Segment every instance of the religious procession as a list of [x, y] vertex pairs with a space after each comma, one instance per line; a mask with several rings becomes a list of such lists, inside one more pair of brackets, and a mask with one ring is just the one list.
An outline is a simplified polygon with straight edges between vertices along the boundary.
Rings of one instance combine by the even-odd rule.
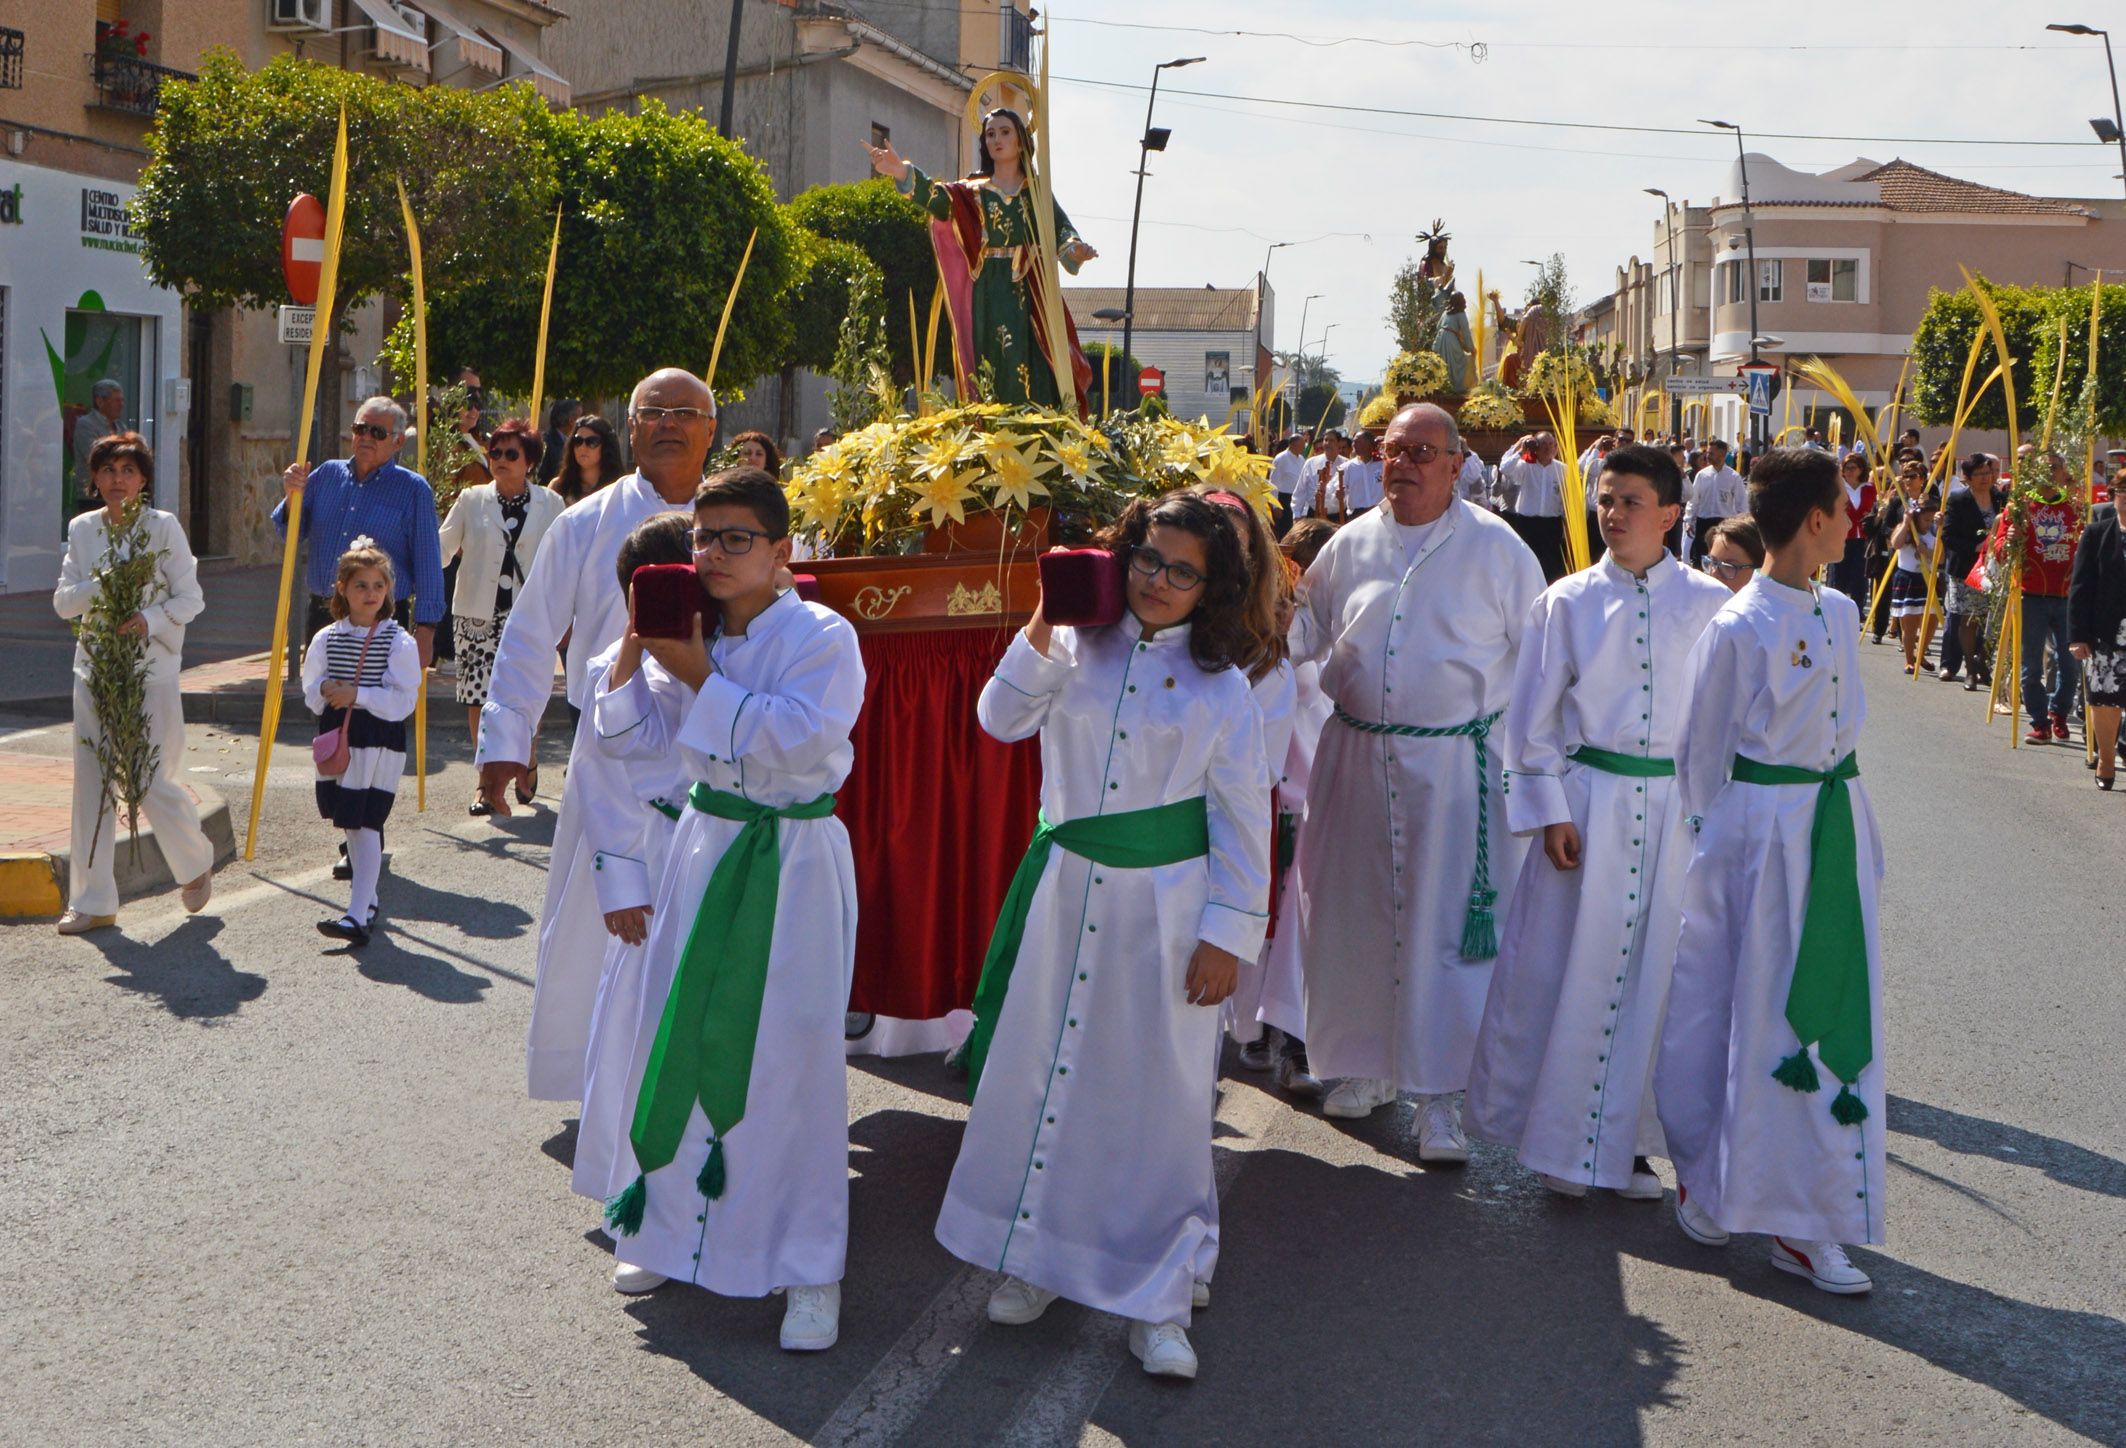
[[[1312, 47], [1436, 47], [1418, 67], [1547, 66], [1542, 51], [1379, 17], [1351, 36], [1236, 28], [1236, 16], [736, 3], [682, 84], [635, 41], [692, 7], [356, 0], [355, 40], [323, 51], [331, 10], [275, 3], [267, 48], [158, 70], [117, 257], [175, 300], [164, 332], [67, 311], [48, 468], [60, 542], [8, 522], [0, 620], [26, 683], [0, 703], [0, 773], [28, 823], [50, 778], [48, 844], [0, 859], [23, 1175], [95, 1202], [75, 1244], [40, 1224], [16, 1295], [65, 1343], [81, 1260], [142, 1220], [166, 1247], [133, 1396], [69, 1421], [52, 1396], [85, 1379], [27, 1341], [7, 1354], [40, 1441], [105, 1441], [182, 1382], [208, 1385], [169, 1420], [198, 1441], [1351, 1442], [1781, 1442], [1841, 1415], [1863, 1441], [2126, 1441], [2121, 1201], [2113, 791], [2126, 686], [2126, 283], [2126, 203], [1963, 179], [1904, 159], [1803, 167], [1764, 86], [1699, 102], [1759, 122], [1556, 123], [1705, 153], [1606, 291], [1574, 290], [1608, 254], [1454, 180], [1317, 208], [1171, 164], [1157, 106], [1258, 131], [1433, 115], [1422, 102], [1297, 111], [1169, 72]], [[127, 1187], [86, 1155], [155, 1134], [187, 1160]], [[1232, 54], [1158, 60], [1143, 86], [1084, 78], [1186, 35]], [[2022, 38], [2062, 70], [2104, 31], [2059, 23]], [[1928, 158], [2009, 140], [1949, 106]], [[440, 79], [436, 46], [505, 82], [472, 96]], [[117, 15], [97, 20], [99, 57], [149, 54]], [[1316, 288], [1285, 332], [1271, 265]], [[1246, 285], [1191, 282], [1231, 244]], [[1148, 180], [1197, 208], [1144, 215]]]

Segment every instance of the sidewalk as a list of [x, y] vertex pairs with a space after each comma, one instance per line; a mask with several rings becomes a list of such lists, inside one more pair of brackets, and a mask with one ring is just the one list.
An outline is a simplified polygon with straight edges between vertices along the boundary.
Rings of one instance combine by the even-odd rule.
[[[70, 851], [72, 760], [0, 750], [0, 920], [55, 916], [63, 909]], [[121, 820], [114, 862], [120, 897], [126, 898], [174, 883], [150, 826], [143, 815], [137, 854]], [[236, 847], [229, 807], [218, 793], [187, 782], [184, 787], [194, 800], [202, 827], [214, 844], [216, 865], [233, 857]]]

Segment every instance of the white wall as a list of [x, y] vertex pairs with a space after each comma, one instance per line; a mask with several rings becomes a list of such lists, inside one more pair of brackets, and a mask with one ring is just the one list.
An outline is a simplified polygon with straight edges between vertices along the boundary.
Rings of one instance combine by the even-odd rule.
[[[1166, 375], [1166, 399], [1174, 416], [1190, 422], [1204, 416], [1214, 423], [1222, 423], [1233, 406], [1230, 389], [1251, 387], [1255, 337], [1252, 328], [1222, 331], [1135, 331], [1131, 339], [1131, 353], [1144, 365], [1160, 369]], [[1205, 355], [1222, 351], [1228, 356], [1227, 391], [1214, 397], [1205, 392]], [[1122, 340], [1120, 329], [1080, 329], [1081, 344], [1106, 343], [1119, 348]], [[1125, 400], [1124, 381], [1118, 377], [1114, 385], [1118, 406]], [[1244, 413], [1234, 424], [1235, 430], [1245, 431]]]

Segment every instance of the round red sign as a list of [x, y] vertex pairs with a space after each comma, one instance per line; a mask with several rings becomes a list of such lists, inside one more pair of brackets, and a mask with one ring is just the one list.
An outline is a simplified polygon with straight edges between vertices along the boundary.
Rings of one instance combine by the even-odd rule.
[[303, 192], [291, 204], [283, 222], [282, 257], [284, 277], [293, 301], [304, 306], [315, 305], [320, 284], [326, 224], [325, 208], [318, 198]]

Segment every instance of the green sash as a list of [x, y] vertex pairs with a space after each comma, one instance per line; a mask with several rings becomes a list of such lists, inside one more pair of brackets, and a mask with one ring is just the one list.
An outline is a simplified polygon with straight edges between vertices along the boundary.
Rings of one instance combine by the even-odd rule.
[[1675, 776], [1675, 762], [1668, 758], [1632, 755], [1610, 751], [1583, 744], [1572, 751], [1568, 758], [1593, 768], [1616, 775], [1641, 778], [1662, 778]]
[[744, 822], [711, 873], [679, 961], [642, 1080], [630, 1136], [641, 1175], [606, 1205], [606, 1223], [624, 1236], [639, 1231], [646, 1199], [646, 1176], [673, 1161], [697, 1100], [717, 1135], [697, 1183], [705, 1198], [720, 1198], [724, 1185], [723, 1138], [744, 1116], [773, 936], [780, 876], [779, 819], [816, 820], [833, 815], [833, 795], [778, 809], [696, 783], [688, 794], [692, 808], [718, 818]]
[[1378, 736], [1425, 738], [1469, 737], [1473, 742], [1477, 788], [1477, 822], [1474, 870], [1459, 952], [1466, 959], [1482, 960], [1496, 958], [1497, 942], [1493, 907], [1497, 897], [1490, 880], [1488, 813], [1488, 733], [1503, 715], [1502, 711], [1456, 726], [1428, 727], [1362, 720], [1350, 714], [1340, 704], [1334, 706], [1333, 717], [1356, 731]]
[[1052, 824], [1042, 815], [1005, 897], [985, 957], [973, 1007], [975, 1018], [965, 1049], [970, 1099], [976, 1091], [1019, 954], [1033, 898], [1054, 846], [1110, 868], [1144, 869], [1206, 856], [1209, 849], [1206, 800], [1199, 796], [1161, 806]]
[[1773, 1074], [1782, 1084], [1808, 1093], [1821, 1085], [1807, 1048], [1813, 1044], [1822, 1063], [1843, 1083], [1832, 1105], [1832, 1117], [1845, 1126], [1867, 1119], [1866, 1107], [1849, 1089], [1873, 1057], [1865, 924], [1858, 880], [1857, 842], [1848, 781], [1858, 777], [1857, 754], [1849, 754], [1829, 771], [1766, 764], [1738, 754], [1732, 765], [1733, 780], [1761, 786], [1818, 785], [1811, 841], [1811, 870], [1801, 935], [1784, 1014], [1801, 1042], [1801, 1049], [1781, 1062]]

